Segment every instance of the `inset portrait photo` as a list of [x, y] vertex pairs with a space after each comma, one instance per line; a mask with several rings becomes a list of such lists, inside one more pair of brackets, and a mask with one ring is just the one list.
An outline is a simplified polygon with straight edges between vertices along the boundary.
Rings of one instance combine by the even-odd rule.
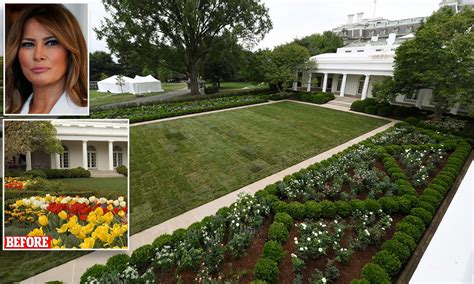
[[87, 4], [7, 4], [5, 6], [5, 76], [4, 115], [73, 115], [89, 115], [88, 100], [88, 50], [86, 41], [87, 37]]

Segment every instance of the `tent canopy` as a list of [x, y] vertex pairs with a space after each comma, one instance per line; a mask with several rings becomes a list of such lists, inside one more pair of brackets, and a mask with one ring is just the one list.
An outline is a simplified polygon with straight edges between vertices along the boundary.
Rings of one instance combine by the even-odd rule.
[[127, 93], [138, 94], [156, 92], [162, 92], [161, 82], [150, 75], [144, 77], [140, 76], [135, 76], [135, 78], [131, 78], [126, 76], [122, 76], [122, 86], [120, 86], [118, 79], [119, 75], [115, 75], [98, 82], [98, 92], [108, 92], [116, 94], [123, 93]]

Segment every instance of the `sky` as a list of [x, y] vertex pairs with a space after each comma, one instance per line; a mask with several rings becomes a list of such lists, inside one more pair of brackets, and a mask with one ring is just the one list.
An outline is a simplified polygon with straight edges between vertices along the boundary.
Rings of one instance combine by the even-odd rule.
[[[364, 12], [364, 18], [372, 18], [374, 11], [374, 0], [263, 0], [264, 5], [269, 9], [270, 17], [273, 23], [273, 28], [255, 48], [269, 48], [292, 41], [293, 39], [298, 38], [332, 29], [346, 23], [348, 14], [355, 14], [360, 12]], [[440, 0], [377, 0], [375, 12], [375, 17], [381, 17], [394, 20], [431, 15], [439, 6]], [[107, 51], [106, 43], [97, 39], [91, 28], [101, 26], [101, 20], [108, 15], [100, 0], [63, 0], [62, 3], [68, 2], [72, 3], [83, 2], [89, 2], [89, 8], [90, 29], [89, 36], [89, 48], [90, 52], [101, 50]], [[0, 15], [3, 15], [3, 4], [0, 8], [1, 12]], [[1, 31], [1, 38], [3, 38], [3, 31]], [[51, 3], [55, 1], [42, 1]], [[5, 0], [11, 2], [16, 0]]]

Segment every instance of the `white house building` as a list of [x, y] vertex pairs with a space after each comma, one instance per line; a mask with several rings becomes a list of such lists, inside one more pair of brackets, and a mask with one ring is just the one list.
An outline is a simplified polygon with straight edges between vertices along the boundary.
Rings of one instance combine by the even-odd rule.
[[[347, 45], [337, 49], [336, 53], [329, 53], [317, 55], [309, 58], [317, 64], [317, 69], [306, 72], [299, 72], [297, 81], [293, 85], [294, 90], [301, 88], [306, 91], [317, 90], [334, 93], [342, 97], [349, 96], [363, 100], [372, 96], [373, 83], [384, 79], [384, 77], [393, 77], [395, 51], [401, 43], [414, 37], [414, 33], [406, 33], [416, 30], [426, 18], [422, 17], [395, 21], [390, 21], [380, 18], [370, 20], [362, 19], [363, 13], [359, 13], [356, 22], [352, 22], [353, 15], [349, 15], [349, 22], [333, 31], [344, 36]], [[394, 103], [404, 105], [430, 109], [434, 107], [432, 103], [432, 89], [422, 89], [416, 93], [408, 95], [398, 95]], [[440, 7], [450, 5], [457, 11], [466, 6], [474, 6], [474, 0], [456, 1], [445, 0], [440, 3]], [[457, 105], [451, 109], [451, 113], [467, 112], [467, 109]], [[394, 31], [387, 35], [387, 30]], [[364, 39], [371, 35], [369, 40]]]
[[81, 167], [89, 170], [102, 171], [113, 171], [118, 165], [125, 165], [128, 169], [129, 157], [129, 151], [128, 147], [129, 135], [129, 124], [127, 120], [92, 120], [83, 119], [79, 120], [52, 120], [51, 122], [57, 131], [57, 137], [61, 142], [65, 152], [62, 155], [54, 153], [50, 155], [40, 151], [26, 154], [26, 170], [51, 168], [52, 169], [63, 169]]

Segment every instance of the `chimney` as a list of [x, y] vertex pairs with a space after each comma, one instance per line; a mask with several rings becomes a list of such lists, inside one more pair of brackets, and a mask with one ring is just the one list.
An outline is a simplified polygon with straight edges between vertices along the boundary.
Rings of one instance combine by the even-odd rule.
[[362, 22], [363, 17], [364, 13], [362, 11], [361, 13], [357, 13], [357, 20], [355, 21], [359, 22]]
[[352, 24], [353, 22], [354, 14], [350, 14], [348, 15], [347, 24]]

